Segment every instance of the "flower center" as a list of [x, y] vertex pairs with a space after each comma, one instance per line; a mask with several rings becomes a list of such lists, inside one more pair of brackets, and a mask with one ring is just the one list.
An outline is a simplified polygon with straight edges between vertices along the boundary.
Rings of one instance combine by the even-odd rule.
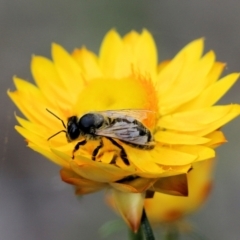
[[89, 82], [79, 95], [78, 99], [75, 105], [73, 112], [78, 116], [91, 111], [117, 110], [126, 109], [144, 109], [151, 110], [155, 111], [156, 102], [153, 102], [153, 95], [155, 95], [152, 85], [149, 81], [140, 79], [128, 78], [121, 79], [95, 79]]

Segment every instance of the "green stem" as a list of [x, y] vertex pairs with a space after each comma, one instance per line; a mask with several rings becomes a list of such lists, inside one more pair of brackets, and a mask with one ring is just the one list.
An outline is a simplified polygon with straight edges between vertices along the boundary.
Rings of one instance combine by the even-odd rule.
[[143, 209], [142, 217], [141, 221], [141, 225], [146, 238], [146, 240], [155, 240], [155, 239], [151, 226], [149, 222], [146, 214], [145, 209]]

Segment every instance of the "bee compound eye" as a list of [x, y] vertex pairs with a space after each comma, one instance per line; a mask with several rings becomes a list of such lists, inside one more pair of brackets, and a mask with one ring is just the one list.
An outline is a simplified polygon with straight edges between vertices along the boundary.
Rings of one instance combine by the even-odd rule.
[[68, 137], [66, 137], [70, 140], [74, 140], [78, 138], [80, 134], [80, 130], [76, 124], [73, 124], [69, 126], [67, 134], [68, 134]]

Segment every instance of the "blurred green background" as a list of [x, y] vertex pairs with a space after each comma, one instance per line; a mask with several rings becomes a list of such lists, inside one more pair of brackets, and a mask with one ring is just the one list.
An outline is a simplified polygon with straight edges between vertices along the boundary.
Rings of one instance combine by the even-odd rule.
[[[206, 40], [206, 49], [213, 49], [217, 54], [217, 59], [228, 64], [226, 72], [240, 71], [240, 2], [235, 0], [212, 1], [208, 0], [171, 0], [167, 1], [115, 0], [74, 0], [0, 0], [0, 86], [1, 91], [0, 100], [1, 112], [0, 143], [0, 239], [7, 240], [80, 240], [100, 239], [98, 229], [105, 222], [116, 218], [115, 214], [108, 209], [103, 200], [103, 193], [94, 194], [86, 196], [80, 200], [76, 198], [70, 185], [61, 182], [59, 175], [59, 168], [38, 154], [26, 148], [24, 140], [13, 128], [16, 123], [13, 112], [18, 110], [6, 95], [7, 88], [13, 90], [12, 76], [16, 75], [32, 82], [30, 67], [31, 55], [35, 54], [50, 57], [50, 48], [52, 41], [61, 44], [69, 51], [84, 45], [97, 53], [102, 38], [109, 29], [116, 28], [122, 35], [133, 29], [140, 31], [143, 27], [149, 29], [153, 34], [159, 49], [160, 60], [172, 58], [182, 47], [192, 40], [204, 36]], [[218, 149], [218, 163], [215, 173], [215, 187], [207, 203], [198, 213], [191, 217], [200, 232], [212, 239], [224, 240], [228, 239], [235, 240], [240, 239], [240, 144], [240, 118], [225, 126], [225, 132], [229, 142]], [[240, 82], [221, 100], [222, 104], [240, 102]], [[125, 235], [117, 235], [108, 239], [126, 239]]]

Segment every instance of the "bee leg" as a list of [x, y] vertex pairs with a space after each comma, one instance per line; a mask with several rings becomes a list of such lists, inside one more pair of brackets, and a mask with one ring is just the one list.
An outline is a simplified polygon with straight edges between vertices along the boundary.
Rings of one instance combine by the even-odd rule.
[[86, 139], [82, 141], [77, 143], [74, 148], [72, 154], [72, 159], [74, 159], [74, 154], [80, 147], [81, 146], [86, 144], [87, 143]]
[[111, 141], [113, 145], [117, 146], [120, 150], [120, 156], [125, 164], [128, 165], [130, 165], [127, 155], [123, 147], [114, 140], [112, 138], [106, 137], [109, 141]]
[[96, 161], [95, 160], [97, 155], [101, 147], [102, 149], [103, 145], [103, 142], [101, 138], [100, 141], [100, 145], [95, 148], [92, 154], [92, 160]]

